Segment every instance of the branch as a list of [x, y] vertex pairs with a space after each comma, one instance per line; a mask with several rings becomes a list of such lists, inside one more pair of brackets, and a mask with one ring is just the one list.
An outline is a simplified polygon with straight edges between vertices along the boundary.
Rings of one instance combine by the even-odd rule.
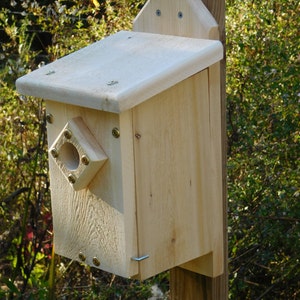
[[21, 194], [26, 192], [30, 190], [29, 189], [28, 187], [25, 187], [21, 188], [15, 191], [5, 198], [3, 200], [2, 198], [2, 202], [7, 203], [14, 199]]

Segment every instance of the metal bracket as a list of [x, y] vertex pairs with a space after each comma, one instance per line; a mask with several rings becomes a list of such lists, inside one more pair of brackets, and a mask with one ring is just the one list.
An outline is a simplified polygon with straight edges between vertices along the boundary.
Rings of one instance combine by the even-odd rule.
[[143, 255], [145, 256], [137, 257], [132, 257], [131, 260], [136, 261], [138, 262], [146, 259], [149, 258], [149, 255]]

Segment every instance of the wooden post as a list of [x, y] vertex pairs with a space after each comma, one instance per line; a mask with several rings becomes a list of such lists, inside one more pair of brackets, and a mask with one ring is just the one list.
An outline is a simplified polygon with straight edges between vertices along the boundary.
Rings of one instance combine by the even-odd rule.
[[[150, 0], [148, 8], [141, 12], [134, 22], [134, 31], [140, 31], [194, 37], [199, 38], [220, 39], [223, 44], [225, 50], [225, 0], [203, 0], [202, 2], [211, 13], [215, 20], [211, 20], [207, 15], [201, 5], [200, 0], [190, 0], [186, 1], [172, 0], [166, 1]], [[225, 58], [221, 63], [221, 68], [220, 72], [221, 80], [221, 95], [222, 105], [221, 110], [222, 120], [222, 146], [223, 172], [222, 176], [223, 180], [223, 199], [224, 239], [223, 243], [224, 247], [224, 274], [216, 278], [207, 277], [179, 267], [177, 267], [171, 270], [170, 281], [171, 299], [176, 300], [218, 300], [216, 299], [224, 300], [228, 298], [227, 277], [227, 208], [226, 185], [226, 117], [225, 92]], [[190, 11], [184, 7], [184, 10], [188, 11], [188, 18], [183, 18], [184, 22], [179, 23], [173, 15], [175, 9], [180, 9], [187, 4], [194, 8]], [[154, 18], [149, 7], [157, 9], [156, 14], [164, 16], [164, 20], [160, 21]], [[163, 10], [159, 10], [160, 6], [163, 6]], [[197, 13], [193, 15], [193, 10]]]
[[[223, 300], [228, 299], [228, 282], [227, 259], [228, 254], [227, 245], [227, 204], [226, 181], [226, 116], [225, 93], [225, 58], [221, 63], [221, 74], [222, 120], [222, 127], [223, 163], [224, 167], [223, 176], [224, 193], [223, 197], [224, 209], [223, 213], [224, 217], [224, 273], [222, 276], [215, 278], [211, 278], [177, 267], [171, 270], [170, 275], [170, 280], [171, 300]], [[203, 0], [203, 2], [215, 18], [219, 26], [220, 39], [225, 47], [225, 0]]]

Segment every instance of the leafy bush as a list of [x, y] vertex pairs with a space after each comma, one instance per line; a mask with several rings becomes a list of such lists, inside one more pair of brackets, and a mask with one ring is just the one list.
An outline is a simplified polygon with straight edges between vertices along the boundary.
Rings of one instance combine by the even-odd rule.
[[298, 1], [247, 1], [233, 0], [228, 2], [227, 23], [227, 89], [228, 119], [228, 183], [229, 205], [230, 291], [231, 299], [295, 299], [299, 297], [300, 283], [300, 267], [299, 257], [300, 241], [299, 237], [300, 227], [299, 147], [300, 138], [299, 105], [300, 100], [299, 63], [299, 46], [298, 17], [299, 5]]

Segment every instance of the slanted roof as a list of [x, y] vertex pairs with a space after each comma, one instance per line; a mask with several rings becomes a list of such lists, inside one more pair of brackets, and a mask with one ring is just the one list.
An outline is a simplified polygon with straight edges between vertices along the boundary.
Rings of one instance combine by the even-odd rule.
[[222, 59], [223, 53], [222, 44], [218, 41], [197, 39], [174, 36], [136, 32], [122, 31], [64, 57], [30, 73], [18, 79], [16, 83], [17, 90], [22, 94], [28, 95], [70, 104], [118, 113], [131, 108], [141, 103]]

